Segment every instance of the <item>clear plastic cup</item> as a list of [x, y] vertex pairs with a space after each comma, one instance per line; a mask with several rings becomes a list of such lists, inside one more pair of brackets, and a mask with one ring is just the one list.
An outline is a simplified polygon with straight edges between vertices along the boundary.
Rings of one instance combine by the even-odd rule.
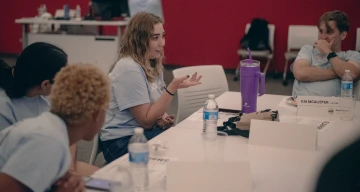
[[224, 132], [218, 131], [217, 130], [217, 135], [216, 139], [208, 140], [210, 139], [203, 139], [204, 145], [204, 157], [205, 161], [223, 161], [224, 151], [226, 141], [228, 134]]
[[354, 116], [355, 106], [356, 102], [356, 98], [354, 94], [352, 97], [340, 97], [340, 119], [346, 121], [352, 121]]

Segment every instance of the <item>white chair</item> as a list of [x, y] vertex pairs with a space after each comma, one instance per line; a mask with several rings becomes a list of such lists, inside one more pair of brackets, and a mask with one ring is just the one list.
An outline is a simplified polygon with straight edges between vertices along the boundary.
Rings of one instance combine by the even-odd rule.
[[356, 51], [360, 51], [360, 28], [357, 28], [356, 43]]
[[[263, 72], [264, 74], [265, 75], [273, 57], [274, 49], [274, 41], [275, 25], [271, 24], [268, 24], [269, 32], [269, 44], [272, 51], [272, 53], [266, 50], [264, 51], [251, 51], [252, 56], [254, 57], [258, 57], [267, 58], [267, 62], [266, 64]], [[249, 55], [248, 56], [248, 51], [245, 49], [240, 49], [236, 52], [240, 56], [240, 60], [247, 58]], [[239, 64], [237, 67], [235, 74], [234, 80], [237, 80], [239, 76], [240, 65], [240, 61]], [[247, 25], [246, 23], [245, 33], [247, 34], [251, 26], [251, 25], [249, 22]]]
[[283, 77], [283, 84], [287, 86], [287, 82], [286, 77], [289, 60], [292, 60], [296, 58], [299, 50], [305, 45], [310, 44], [308, 45], [313, 45], [314, 43], [318, 38], [318, 30], [317, 26], [303, 25], [290, 25], [288, 29], [288, 40], [287, 51], [284, 56], [286, 61], [285, 63]]
[[223, 67], [220, 65], [205, 65], [201, 66], [197, 66], [185, 67], [173, 70], [173, 74], [175, 78], [180, 77], [187, 75], [191, 75], [196, 72], [204, 77], [200, 80], [202, 84], [195, 86], [187, 88], [177, 90], [178, 100], [178, 108], [176, 118], [176, 124], [180, 122], [189, 116], [200, 108], [204, 106], [209, 94], [213, 94], [217, 97], [227, 91], [229, 91], [228, 84]]
[[93, 140], [93, 146], [90, 158], [89, 164], [94, 165], [98, 154], [102, 152], [100, 147], [99, 144], [99, 139], [100, 139], [98, 134], [96, 134]]

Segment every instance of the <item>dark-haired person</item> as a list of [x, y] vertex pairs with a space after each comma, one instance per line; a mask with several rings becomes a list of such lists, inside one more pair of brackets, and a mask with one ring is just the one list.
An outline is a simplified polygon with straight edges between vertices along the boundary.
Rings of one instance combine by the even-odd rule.
[[325, 165], [320, 173], [316, 186], [315, 192], [359, 192], [360, 190], [360, 138], [355, 141], [341, 150], [331, 157]]
[[4, 128], [16, 122], [14, 118], [13, 107], [10, 98], [6, 96], [5, 90], [9, 89], [10, 86], [12, 86], [12, 75], [11, 73], [12, 69], [7, 63], [0, 59], [0, 131]]
[[[7, 93], [4, 95], [4, 91], [0, 91], [0, 131], [13, 124], [28, 118], [36, 117], [50, 109], [50, 104], [46, 97], [50, 94], [51, 89], [55, 75], [68, 64], [67, 54], [61, 49], [51, 44], [42, 42], [38, 42], [30, 45], [23, 50], [17, 59], [16, 64], [11, 70], [8, 65], [4, 64], [0, 65], [1, 79], [0, 84], [2, 89]], [[78, 161], [76, 161], [76, 144], [70, 147], [73, 158], [72, 169], [73, 170], [83, 175], [90, 175], [98, 169], [97, 167]]]
[[355, 51], [342, 51], [342, 42], [346, 37], [350, 26], [348, 17], [344, 12], [338, 11], [330, 11], [332, 12], [327, 12], [321, 16], [318, 22], [318, 40], [312, 45], [304, 45], [301, 49], [291, 68], [295, 78], [292, 95], [297, 96], [305, 95], [312, 96], [339, 96], [340, 94], [341, 79], [346, 70], [350, 70], [354, 81], [358, 80], [360, 76], [360, 53]]
[[[51, 104], [50, 111], [44, 112], [39, 116], [32, 118], [28, 118], [9, 127], [0, 132], [0, 191], [19, 192], [42, 192], [51, 190], [56, 192], [65, 191], [81, 192], [85, 191], [83, 180], [81, 176], [70, 171], [71, 157], [69, 146], [75, 144], [80, 140], [91, 141], [101, 128], [104, 122], [106, 110], [108, 106], [110, 95], [110, 89], [108, 77], [99, 69], [93, 65], [85, 64], [74, 64], [62, 68], [55, 77], [53, 86], [50, 97]], [[58, 184], [58, 182], [66, 183], [66, 185]]]
[[10, 71], [6, 65], [0, 70], [7, 72], [6, 76], [2, 76], [0, 84], [6, 84], [7, 86], [2, 87], [5, 91], [7, 96], [11, 99], [12, 107], [10, 112], [5, 109], [0, 109], [0, 114], [7, 114], [12, 113], [13, 117], [9, 120], [0, 117], [0, 131], [14, 123], [24, 119], [38, 116], [45, 111], [49, 111], [49, 102], [45, 97], [49, 95], [55, 74], [63, 67], [67, 65], [67, 56], [65, 52], [59, 48], [53, 45], [46, 43], [40, 42], [38, 43], [33, 43], [24, 49], [16, 60], [16, 64]]

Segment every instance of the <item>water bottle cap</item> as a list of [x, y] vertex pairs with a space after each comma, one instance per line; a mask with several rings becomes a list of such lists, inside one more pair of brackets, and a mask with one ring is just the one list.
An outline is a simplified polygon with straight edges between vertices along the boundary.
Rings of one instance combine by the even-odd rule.
[[349, 70], [345, 70], [345, 72], [349, 73], [351, 71]]
[[144, 131], [143, 128], [137, 127], [139, 128], [135, 128], [134, 130], [135, 134], [143, 134]]
[[209, 93], [208, 98], [213, 99], [215, 98], [215, 95], [211, 94], [210, 95]]

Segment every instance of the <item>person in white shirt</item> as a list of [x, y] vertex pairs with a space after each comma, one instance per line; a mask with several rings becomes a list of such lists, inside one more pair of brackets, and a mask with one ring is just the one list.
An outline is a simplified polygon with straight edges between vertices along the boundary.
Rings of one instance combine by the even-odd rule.
[[[91, 141], [101, 128], [105, 120], [105, 115], [110, 96], [110, 88], [108, 78], [102, 71], [93, 65], [85, 64], [75, 64], [64, 67], [55, 77], [50, 97], [51, 106], [49, 112], [46, 112], [35, 118], [28, 118], [9, 127], [0, 132], [0, 191], [29, 191], [39, 192], [51, 190], [64, 190], [61, 188], [74, 188], [69, 191], [84, 191], [84, 184], [81, 177], [68, 171], [71, 163], [71, 155], [69, 150], [69, 146], [81, 140]], [[56, 185], [56, 182], [68, 182], [68, 185]]]

